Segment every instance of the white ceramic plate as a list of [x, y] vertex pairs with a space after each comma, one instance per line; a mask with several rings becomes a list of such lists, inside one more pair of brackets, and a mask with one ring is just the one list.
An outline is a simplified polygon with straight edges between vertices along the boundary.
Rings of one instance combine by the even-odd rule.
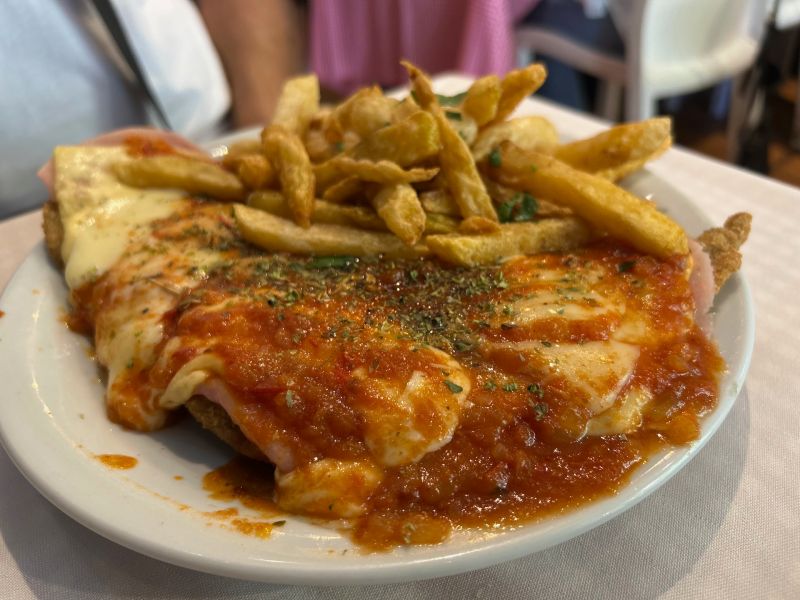
[[[106, 420], [103, 401], [103, 388], [86, 339], [70, 332], [62, 322], [66, 304], [66, 290], [61, 273], [50, 264], [41, 243], [19, 268], [0, 301], [5, 317], [0, 320], [0, 439], [17, 466], [43, 495], [73, 518], [103, 536], [139, 552], [188, 568], [239, 578], [271, 582], [312, 584], [383, 583], [431, 578], [481, 568], [541, 550], [567, 540], [597, 526], [635, 505], [671, 478], [702, 448], [728, 414], [743, 384], [754, 340], [754, 317], [749, 291], [741, 275], [734, 276], [716, 302], [715, 337], [729, 369], [722, 382], [719, 407], [703, 421], [701, 438], [694, 444], [660, 454], [634, 473], [629, 484], [618, 494], [561, 517], [517, 528], [484, 532], [457, 532], [449, 541], [433, 547], [400, 548], [386, 554], [363, 554], [338, 533], [291, 517], [266, 540], [232, 531], [200, 513], [229, 508], [227, 503], [210, 500], [200, 484], [204, 474], [229, 460], [232, 453], [190, 421], [148, 436], [127, 431]], [[637, 194], [652, 197], [693, 235], [711, 225], [706, 217], [665, 182], [644, 171], [626, 184]], [[93, 458], [95, 454], [134, 455], [140, 463], [129, 471], [113, 471]], [[439, 87], [445, 93], [462, 90], [464, 81], [452, 79]], [[579, 137], [581, 132], [565, 132], [568, 137]]]

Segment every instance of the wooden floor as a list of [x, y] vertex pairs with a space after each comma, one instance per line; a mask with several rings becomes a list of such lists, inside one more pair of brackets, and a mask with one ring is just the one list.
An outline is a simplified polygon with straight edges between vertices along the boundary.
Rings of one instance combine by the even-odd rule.
[[[800, 153], [790, 147], [789, 138], [792, 127], [794, 112], [794, 103], [798, 97], [798, 85], [795, 79], [782, 85], [769, 96], [768, 104], [771, 123], [767, 159], [769, 164], [767, 175], [786, 183], [800, 187]], [[673, 115], [676, 142], [704, 154], [723, 160], [727, 160], [728, 147], [726, 133], [726, 125], [724, 121], [715, 121], [709, 118], [709, 95], [699, 94], [689, 98], [678, 112]]]

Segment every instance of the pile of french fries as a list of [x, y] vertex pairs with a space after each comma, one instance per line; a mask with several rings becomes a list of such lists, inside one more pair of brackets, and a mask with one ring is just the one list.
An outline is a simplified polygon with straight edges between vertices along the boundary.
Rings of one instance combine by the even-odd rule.
[[684, 230], [649, 202], [634, 196], [614, 183], [665, 151], [671, 144], [670, 121], [664, 117], [617, 126], [591, 138], [562, 145], [553, 123], [542, 117], [509, 118], [520, 102], [541, 87], [547, 73], [538, 63], [512, 72], [501, 79], [492, 74], [478, 79], [464, 93], [448, 97], [435, 94], [427, 74], [406, 61], [412, 92], [401, 101], [385, 96], [377, 86], [360, 89], [337, 106], [321, 106], [317, 76], [301, 76], [285, 83], [273, 121], [258, 138], [233, 144], [220, 162], [185, 154], [147, 156], [113, 166], [120, 181], [139, 187], [172, 187], [226, 201], [236, 201], [234, 213], [243, 237], [266, 250], [318, 255], [413, 257], [432, 255], [450, 263], [465, 266], [490, 263], [515, 255], [568, 250], [602, 235], [615, 236], [639, 250], [661, 257], [689, 252]]

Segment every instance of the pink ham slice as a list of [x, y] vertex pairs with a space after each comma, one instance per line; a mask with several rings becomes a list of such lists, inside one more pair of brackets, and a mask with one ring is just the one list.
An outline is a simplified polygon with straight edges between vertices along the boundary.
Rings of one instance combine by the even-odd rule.
[[[146, 140], [156, 140], [163, 141], [175, 147], [206, 156], [207, 152], [178, 134], [153, 128], [142, 127], [138, 128], [128, 128], [111, 131], [85, 141], [78, 145], [93, 146], [113, 146], [122, 145], [127, 138], [136, 137]], [[37, 175], [47, 188], [51, 199], [53, 194], [54, 173], [53, 160], [51, 159], [41, 167]]]
[[241, 403], [222, 380], [212, 377], [197, 386], [193, 393], [200, 395], [217, 404], [225, 410], [233, 422], [241, 429], [243, 434], [250, 439], [268, 459], [282, 471], [286, 473], [294, 469], [297, 465], [297, 458], [292, 450], [291, 445], [282, 440], [279, 431], [275, 430], [271, 436], [263, 436], [249, 435], [246, 411], [243, 411]]
[[693, 261], [693, 267], [689, 283], [695, 303], [695, 321], [706, 334], [711, 334], [712, 321], [710, 312], [716, 291], [712, 264], [708, 255], [697, 241], [689, 239], [689, 246]]

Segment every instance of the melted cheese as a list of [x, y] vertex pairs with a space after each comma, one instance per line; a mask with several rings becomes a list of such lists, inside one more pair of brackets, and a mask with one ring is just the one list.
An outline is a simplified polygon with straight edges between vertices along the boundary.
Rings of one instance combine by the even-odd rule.
[[110, 164], [130, 160], [123, 148], [91, 147], [59, 147], [54, 151], [55, 173], [55, 191], [64, 230], [62, 252], [67, 283], [72, 290], [101, 275], [117, 262], [140, 226], [172, 214], [182, 205], [181, 192], [174, 190], [143, 190], [120, 184], [109, 170]]
[[365, 429], [364, 438], [376, 461], [384, 466], [395, 466], [416, 462], [426, 454], [436, 450], [450, 441], [458, 423], [461, 409], [471, 388], [470, 379], [456, 360], [440, 350], [429, 348], [419, 351], [429, 353], [431, 362], [441, 372], [446, 372], [453, 390], [443, 385], [441, 376], [435, 377], [415, 370], [406, 382], [393, 379], [382, 379], [370, 374], [366, 369], [357, 369], [352, 375], [357, 384], [356, 405], [363, 417]]

